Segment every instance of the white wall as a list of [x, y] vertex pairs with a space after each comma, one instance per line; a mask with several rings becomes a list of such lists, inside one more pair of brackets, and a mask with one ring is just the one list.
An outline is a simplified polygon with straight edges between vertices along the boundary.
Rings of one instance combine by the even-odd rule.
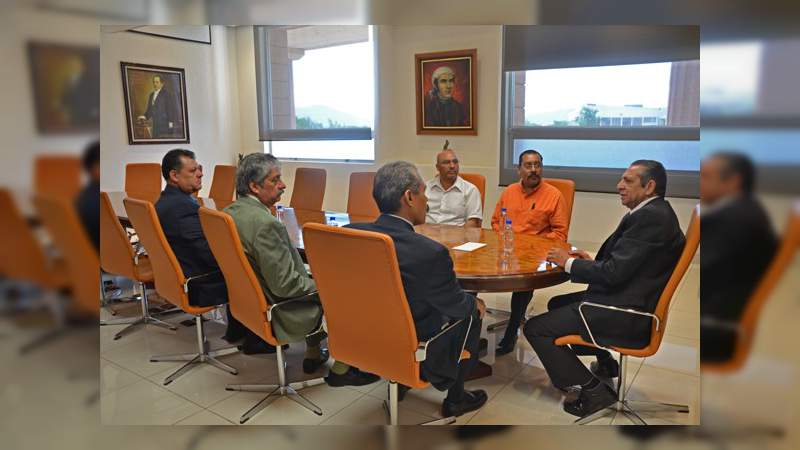
[[[118, 191], [123, 189], [125, 164], [133, 162], [160, 162], [164, 154], [172, 148], [181, 147], [194, 151], [205, 170], [203, 196], [209, 189], [215, 164], [235, 164], [235, 155], [242, 144], [239, 125], [238, 82], [238, 67], [233, 63], [237, 47], [235, 29], [213, 25], [211, 45], [126, 32], [101, 32], [101, 190]], [[120, 65], [121, 61], [182, 68], [185, 72], [190, 144], [128, 145], [128, 141]]]
[[[357, 171], [371, 171], [388, 161], [403, 159], [416, 164], [425, 178], [433, 177], [435, 155], [447, 138], [458, 154], [463, 172], [483, 173], [487, 180], [485, 220], [486, 224], [503, 189], [498, 187], [499, 173], [498, 168], [500, 141], [501, 26], [379, 26], [376, 30], [378, 49], [378, 87], [375, 164], [283, 162], [283, 175], [288, 187], [282, 203], [289, 203], [294, 172], [297, 167], [319, 167], [327, 170], [327, 182], [324, 209], [345, 211], [349, 173]], [[468, 48], [477, 48], [477, 136], [416, 136], [415, 102], [414, 53]], [[616, 227], [626, 210], [621, 204], [617, 195], [577, 192], [575, 200], [569, 241], [594, 251]], [[252, 27], [240, 27], [237, 32], [242, 144], [242, 154], [264, 150], [257, 131]], [[668, 199], [676, 210], [683, 228], [687, 226], [696, 199]]]

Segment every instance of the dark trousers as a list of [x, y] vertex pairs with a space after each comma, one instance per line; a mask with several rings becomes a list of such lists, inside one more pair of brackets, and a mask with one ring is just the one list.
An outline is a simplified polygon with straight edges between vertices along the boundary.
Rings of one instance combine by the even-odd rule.
[[472, 320], [472, 324], [466, 338], [465, 348], [470, 354], [470, 359], [462, 360], [459, 365], [459, 370], [455, 382], [448, 390], [446, 400], [453, 402], [461, 401], [464, 391], [464, 386], [465, 378], [474, 367], [478, 360], [479, 352], [479, 346], [480, 334], [482, 326], [482, 322], [477, 310], [473, 313]]
[[543, 364], [554, 385], [561, 388], [585, 384], [591, 380], [593, 376], [580, 360], [577, 355], [594, 355], [601, 359], [608, 358], [612, 356], [607, 350], [584, 346], [555, 346], [555, 339], [566, 335], [581, 334], [585, 329], [578, 313], [577, 304], [585, 298], [585, 291], [553, 297], [548, 304], [548, 312], [531, 318], [527, 322], [524, 328], [525, 335]]
[[521, 324], [529, 304], [533, 296], [533, 291], [522, 291], [520, 292], [513, 292], [511, 299], [511, 308], [509, 321], [502, 340], [503, 345], [512, 345], [516, 343], [517, 336], [517, 332]]

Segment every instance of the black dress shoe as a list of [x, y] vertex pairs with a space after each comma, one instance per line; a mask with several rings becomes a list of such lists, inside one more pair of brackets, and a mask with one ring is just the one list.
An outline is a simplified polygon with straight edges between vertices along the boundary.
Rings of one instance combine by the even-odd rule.
[[504, 338], [499, 344], [495, 352], [495, 356], [501, 356], [513, 352], [515, 345], [515, 341], [512, 341], [508, 344]]
[[564, 402], [563, 409], [570, 414], [580, 417], [584, 417], [606, 408], [615, 404], [617, 400], [617, 394], [609, 386], [602, 382], [600, 382], [592, 389], [582, 388], [578, 397], [574, 400]]
[[246, 340], [243, 344], [238, 347], [240, 351], [246, 355], [261, 354], [272, 354], [276, 352], [276, 347], [264, 341], [259, 339], [258, 341], [254, 342], [250, 340]]
[[312, 359], [308, 358], [304, 358], [302, 364], [303, 368], [303, 372], [307, 374], [311, 374], [317, 371], [329, 358], [329, 351], [326, 349], [320, 349], [320, 358]]
[[222, 336], [222, 339], [230, 344], [236, 344], [243, 340], [246, 337], [243, 335], [230, 335], [226, 333], [226, 334]]
[[612, 358], [608, 358], [590, 363], [590, 371], [597, 377], [601, 379], [609, 379], [619, 377], [619, 365], [617, 361]]
[[371, 384], [381, 379], [379, 376], [366, 372], [361, 371], [356, 368], [351, 366], [345, 374], [340, 375], [333, 372], [329, 372], [328, 376], [324, 377], [325, 382], [331, 387], [352, 386], [361, 386]]
[[488, 396], [484, 390], [464, 391], [461, 401], [460, 402], [451, 402], [446, 399], [443, 401], [441, 413], [443, 417], [457, 417], [480, 408], [486, 403]]

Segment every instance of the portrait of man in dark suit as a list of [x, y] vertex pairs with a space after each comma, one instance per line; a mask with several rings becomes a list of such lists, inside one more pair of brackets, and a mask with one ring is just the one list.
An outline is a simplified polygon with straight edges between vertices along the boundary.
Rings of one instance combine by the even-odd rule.
[[186, 82], [183, 69], [121, 62], [129, 144], [176, 143], [189, 143]]
[[141, 123], [149, 120], [152, 124], [152, 130], [151, 134], [153, 138], [174, 137], [176, 126], [176, 113], [173, 95], [165, 86], [161, 76], [155, 74], [152, 78], [153, 91], [149, 94], [145, 113], [136, 119]]

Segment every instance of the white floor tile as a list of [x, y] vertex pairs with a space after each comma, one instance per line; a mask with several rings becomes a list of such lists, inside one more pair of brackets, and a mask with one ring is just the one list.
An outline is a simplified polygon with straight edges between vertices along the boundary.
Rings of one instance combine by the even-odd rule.
[[129, 386], [103, 395], [100, 400], [101, 422], [105, 425], [115, 424], [124, 425], [162, 425], [173, 424], [201, 410], [199, 406], [183, 398], [178, 396], [147, 380], [142, 380]]

